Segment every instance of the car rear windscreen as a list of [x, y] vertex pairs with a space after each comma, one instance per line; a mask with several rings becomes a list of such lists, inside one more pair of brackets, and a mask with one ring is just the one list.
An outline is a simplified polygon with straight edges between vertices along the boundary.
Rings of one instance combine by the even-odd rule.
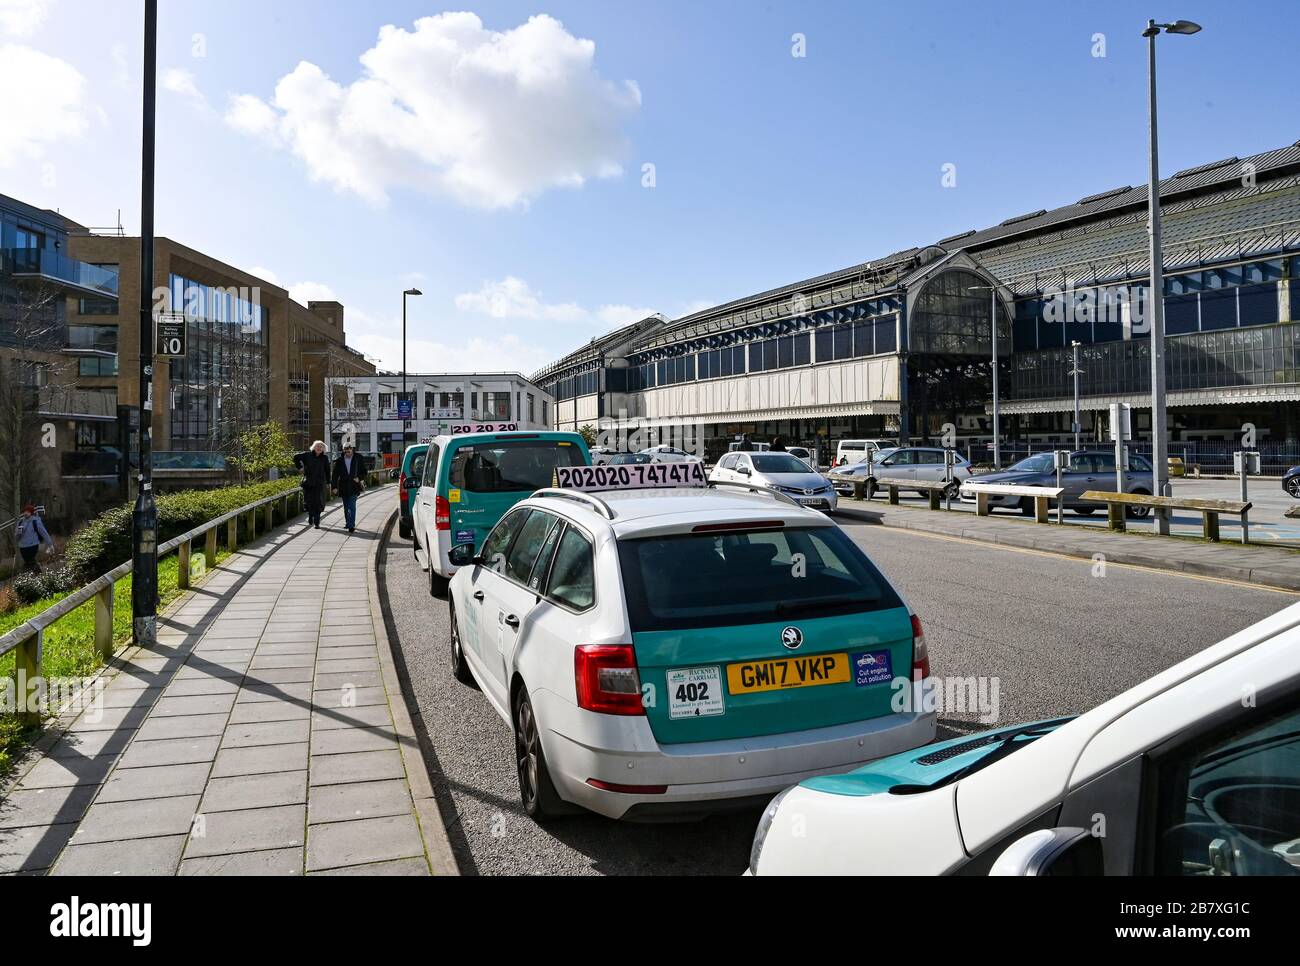
[[633, 632], [683, 629], [817, 618], [903, 606], [900, 599], [863, 552], [836, 526], [721, 533], [690, 533], [620, 541], [618, 547], [629, 616]]
[[530, 492], [553, 485], [555, 467], [586, 465], [582, 450], [572, 442], [538, 439], [488, 441], [461, 446], [454, 453], [450, 469], [450, 486], [475, 493]]

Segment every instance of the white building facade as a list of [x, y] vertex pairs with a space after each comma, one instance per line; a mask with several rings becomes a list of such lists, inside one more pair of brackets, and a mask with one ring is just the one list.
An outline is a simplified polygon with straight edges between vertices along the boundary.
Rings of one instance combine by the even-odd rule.
[[547, 429], [553, 419], [554, 398], [519, 373], [481, 373], [405, 374], [384, 373], [371, 376], [328, 379], [326, 423], [331, 450], [337, 453], [345, 440], [352, 440], [359, 451], [381, 457], [397, 455], [404, 451], [404, 414], [406, 433], [411, 442], [425, 442], [440, 434], [488, 431]]

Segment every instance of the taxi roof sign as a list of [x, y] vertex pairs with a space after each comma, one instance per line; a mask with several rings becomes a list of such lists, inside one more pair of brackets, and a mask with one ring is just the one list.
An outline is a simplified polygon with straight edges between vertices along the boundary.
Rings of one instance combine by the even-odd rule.
[[558, 488], [583, 492], [609, 491], [660, 488], [701, 488], [709, 485], [701, 463], [691, 461], [676, 463], [625, 464], [597, 466], [556, 466], [552, 485]]

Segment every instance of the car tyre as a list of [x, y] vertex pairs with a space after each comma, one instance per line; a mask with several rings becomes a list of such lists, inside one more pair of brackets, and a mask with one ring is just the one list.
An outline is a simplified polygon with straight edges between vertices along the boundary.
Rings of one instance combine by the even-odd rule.
[[520, 796], [525, 813], [535, 821], [542, 823], [563, 814], [567, 811], [550, 777], [540, 738], [536, 717], [526, 688], [521, 687], [515, 697], [512, 719], [514, 726], [515, 748]]
[[475, 685], [475, 680], [463, 654], [456, 610], [454, 604], [449, 602], [450, 663], [453, 675], [457, 681], [467, 685]]
[[[1151, 514], [1151, 507], [1141, 506], [1126, 506], [1125, 511], [1126, 517], [1130, 519], [1145, 519]], [[1144, 490], [1134, 490], [1133, 495], [1145, 496], [1150, 495]]]
[[1283, 484], [1287, 493], [1294, 498], [1300, 498], [1300, 476], [1294, 476], [1286, 479]]
[[1026, 516], [1033, 516], [1035, 511], [1034, 502], [1033, 498], [1027, 496], [1021, 498], [1019, 502], [1019, 508], [1021, 513]]
[[949, 497], [955, 500], [960, 498], [961, 486], [961, 482], [955, 479], [950, 481], [944, 492], [945, 497]]
[[412, 527], [410, 521], [403, 519], [399, 519], [399, 537], [406, 539], [411, 539], [413, 535]]
[[865, 484], [864, 491], [866, 499], [873, 499], [878, 489], [877, 481], [873, 478], [868, 478]]
[[1074, 512], [1079, 515], [1088, 516], [1094, 513], [1098, 508], [1094, 506], [1083, 506], [1079, 507], [1075, 507]]

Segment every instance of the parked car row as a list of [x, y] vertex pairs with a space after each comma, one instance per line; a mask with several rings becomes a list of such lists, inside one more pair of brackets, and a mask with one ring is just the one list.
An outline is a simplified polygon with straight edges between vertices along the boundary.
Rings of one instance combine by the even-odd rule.
[[[615, 820], [687, 819], [765, 802], [748, 873], [1081, 874], [1085, 873], [1296, 874], [1300, 867], [1300, 604], [1280, 613], [1083, 715], [1005, 727], [936, 743], [930, 656], [919, 616], [869, 556], [831, 519], [836, 488], [790, 452], [730, 451], [707, 476], [700, 462], [623, 453], [596, 467], [576, 433], [542, 432], [441, 436], [429, 443], [408, 500], [416, 558], [428, 569], [430, 593], [447, 598], [449, 667], [456, 680], [476, 687], [514, 734], [520, 802], [541, 823], [583, 808]], [[891, 475], [942, 464], [942, 449], [907, 447], [873, 451]], [[1093, 835], [1096, 813], [1107, 815], [1108, 835]], [[408, 452], [402, 474], [416, 478], [416, 458]], [[1259, 699], [1248, 708], [1239, 698], [1248, 686]]]

